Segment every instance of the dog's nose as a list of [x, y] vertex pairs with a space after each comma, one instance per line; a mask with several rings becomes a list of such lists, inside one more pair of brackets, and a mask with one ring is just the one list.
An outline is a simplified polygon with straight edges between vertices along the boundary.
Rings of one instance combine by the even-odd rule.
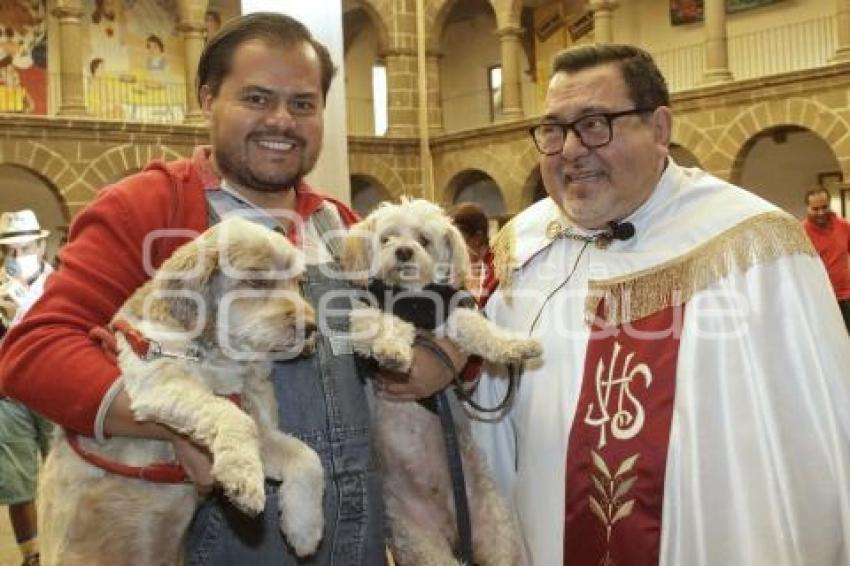
[[395, 251], [395, 255], [398, 260], [403, 261], [409, 261], [413, 256], [413, 250], [409, 247], [404, 246], [402, 247], [398, 247]]

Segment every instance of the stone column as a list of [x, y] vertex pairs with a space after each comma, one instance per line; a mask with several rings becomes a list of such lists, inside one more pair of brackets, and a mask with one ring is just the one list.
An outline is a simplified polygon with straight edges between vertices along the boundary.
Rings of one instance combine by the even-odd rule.
[[521, 71], [520, 67], [521, 55], [521, 39], [522, 29], [518, 26], [505, 26], [496, 32], [500, 40], [501, 54], [502, 78], [501, 92], [502, 100], [502, 117], [506, 120], [513, 120], [523, 118], [521, 95]]
[[705, 44], [705, 68], [702, 82], [705, 84], [731, 81], [733, 77], [729, 69], [726, 24], [725, 0], [705, 0], [704, 7], [704, 13], [706, 37]]
[[836, 50], [832, 61], [839, 62], [850, 61], [850, 0], [837, 0], [836, 4], [835, 27], [835, 34]]
[[207, 3], [203, 0], [179, 0], [179, 10], [180, 18], [178, 29], [181, 33], [184, 41], [184, 56], [186, 91], [186, 114], [184, 118], [184, 123], [191, 124], [201, 124], [204, 120], [197, 98], [196, 89], [197, 66], [204, 44], [204, 17]]
[[589, 7], [593, 10], [594, 20], [594, 42], [601, 44], [613, 43], [613, 12], [618, 6], [617, 0], [591, 0]]
[[418, 131], [417, 124], [417, 88], [418, 80], [416, 51], [407, 49], [394, 49], [387, 52], [385, 59], [387, 77], [388, 123], [387, 137], [415, 137]]
[[81, 116], [87, 114], [86, 107], [82, 55], [82, 44], [81, 23], [82, 9], [80, 0], [59, 0], [52, 13], [59, 21], [59, 42], [60, 48], [59, 61], [60, 71], [59, 78], [60, 100], [57, 115], [72, 116]]
[[428, 117], [429, 129], [431, 134], [438, 134], [444, 131], [443, 122], [440, 82], [440, 70], [439, 61], [442, 55], [429, 52], [426, 54], [427, 60], [428, 100]]

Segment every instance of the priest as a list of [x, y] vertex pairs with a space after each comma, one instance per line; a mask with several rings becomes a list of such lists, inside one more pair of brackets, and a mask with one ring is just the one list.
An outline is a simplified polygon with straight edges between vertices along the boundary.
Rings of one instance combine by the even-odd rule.
[[572, 47], [556, 57], [542, 120], [530, 129], [548, 196], [517, 216], [502, 230], [493, 245], [500, 286], [487, 305], [489, 318], [544, 341], [543, 359], [518, 368], [486, 367], [475, 392], [478, 404], [496, 406], [517, 388], [503, 412], [479, 415], [473, 431], [518, 515], [533, 565], [663, 565], [850, 564], [850, 343], [820, 260], [795, 219], [754, 195], [698, 169], [681, 168], [668, 155], [672, 119], [666, 82], [648, 53], [627, 44]]

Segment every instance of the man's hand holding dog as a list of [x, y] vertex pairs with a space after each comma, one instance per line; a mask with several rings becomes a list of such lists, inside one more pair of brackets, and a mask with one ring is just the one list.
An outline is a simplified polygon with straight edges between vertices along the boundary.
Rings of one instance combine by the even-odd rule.
[[426, 398], [443, 389], [450, 384], [466, 362], [467, 356], [446, 338], [434, 339], [434, 344], [442, 349], [451, 361], [454, 367], [449, 369], [443, 359], [428, 348], [420, 346], [413, 346], [413, 359], [409, 373], [401, 373], [385, 369], [380, 369], [377, 375], [376, 388], [379, 394], [388, 399], [395, 401], [412, 401]]
[[160, 424], [148, 421], [137, 421], [130, 408], [130, 399], [125, 391], [120, 391], [111, 403], [104, 422], [104, 433], [108, 436], [126, 436], [166, 440], [172, 443], [176, 457], [200, 495], [204, 495], [213, 490], [215, 482], [211, 472], [212, 466], [212, 457], [206, 450], [193, 443], [190, 439]]

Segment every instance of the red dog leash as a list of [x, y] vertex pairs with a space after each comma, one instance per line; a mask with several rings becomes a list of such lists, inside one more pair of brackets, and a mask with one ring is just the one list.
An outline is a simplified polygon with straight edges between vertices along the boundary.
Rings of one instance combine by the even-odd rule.
[[[66, 429], [65, 432], [70, 446], [83, 460], [110, 473], [157, 483], [182, 483], [187, 481], [188, 477], [182, 466], [176, 462], [154, 463], [143, 466], [132, 466], [110, 460], [89, 451], [82, 447], [77, 433]], [[149, 360], [160, 356], [177, 357], [199, 361], [200, 357], [193, 355], [174, 355], [163, 352], [159, 343], [149, 339], [123, 319], [118, 319], [107, 328], [95, 327], [89, 333], [90, 338], [101, 346], [111, 360], [117, 361], [118, 348], [115, 333], [122, 333], [132, 349], [142, 360]], [[241, 395], [233, 394], [226, 397], [241, 408]]]

